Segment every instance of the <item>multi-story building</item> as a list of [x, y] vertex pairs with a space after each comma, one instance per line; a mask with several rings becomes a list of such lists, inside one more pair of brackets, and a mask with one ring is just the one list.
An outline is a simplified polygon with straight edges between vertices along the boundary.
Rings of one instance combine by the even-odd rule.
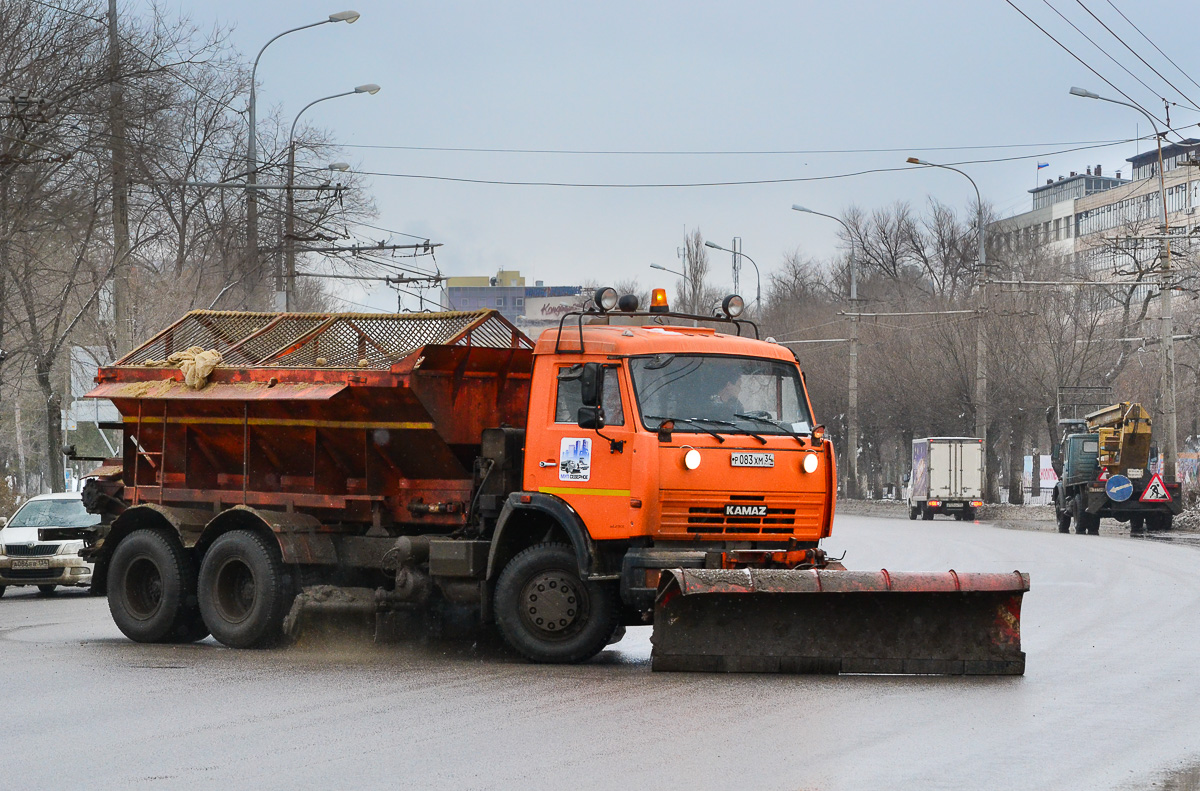
[[450, 277], [444, 282], [442, 303], [452, 310], [477, 310], [485, 308], [494, 309], [521, 328], [536, 328], [556, 321], [564, 312], [582, 307], [583, 302], [581, 286], [547, 286], [540, 279], [531, 286], [526, 284], [526, 279], [516, 270], [500, 270], [494, 276]]
[[[992, 244], [1010, 250], [1041, 245], [1054, 255], [1072, 258], [1081, 273], [1099, 274], [1113, 270], [1118, 249], [1111, 241], [1114, 237], [1153, 234], [1163, 224], [1158, 175], [1158, 153], [1156, 148], [1129, 158], [1133, 179], [1122, 179], [1120, 170], [1112, 177], [1103, 175], [1100, 166], [1054, 179], [1030, 191], [1033, 197], [1031, 210], [995, 223], [988, 229]], [[1197, 208], [1200, 204], [1200, 140], [1190, 139], [1163, 147], [1163, 174], [1169, 222], [1173, 233], [1185, 233], [1198, 224]], [[1135, 255], [1140, 263], [1148, 263], [1157, 253], [1157, 244], [1148, 244], [1119, 254]]]

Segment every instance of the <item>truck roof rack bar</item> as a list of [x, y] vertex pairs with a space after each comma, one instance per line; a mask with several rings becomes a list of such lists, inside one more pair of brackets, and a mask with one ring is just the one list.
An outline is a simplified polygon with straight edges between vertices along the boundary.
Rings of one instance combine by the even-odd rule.
[[[721, 316], [707, 316], [677, 312], [619, 311], [603, 312], [591, 308], [579, 311], [574, 311], [563, 314], [560, 319], [555, 345], [555, 354], [584, 354], [583, 318], [642, 317], [655, 319], [672, 318], [696, 321], [730, 324], [736, 328], [738, 337], [742, 336], [742, 326], [745, 325], [753, 329], [755, 339], [760, 339], [759, 329], [756, 323], [748, 320]], [[562, 349], [560, 346], [566, 321], [569, 317], [575, 317], [580, 347], [576, 350]]]

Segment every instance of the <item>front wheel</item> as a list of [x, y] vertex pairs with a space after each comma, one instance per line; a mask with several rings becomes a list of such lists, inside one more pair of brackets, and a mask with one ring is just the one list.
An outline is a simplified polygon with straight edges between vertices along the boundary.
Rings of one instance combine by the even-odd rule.
[[583, 580], [579, 575], [576, 557], [572, 548], [563, 544], [547, 543], [533, 546], [519, 553], [506, 565], [497, 582], [495, 594], [496, 622], [507, 643], [525, 657], [535, 662], [558, 663], [582, 662], [602, 650], [612, 637], [618, 625], [619, 608], [616, 587], [608, 583]]
[[54, 594], [57, 588], [57, 584], [45, 584], [37, 586], [39, 593], [44, 596], [48, 596]]
[[201, 565], [198, 587], [199, 608], [208, 631], [222, 644], [237, 648], [260, 648], [275, 645], [282, 639], [282, 623], [294, 597], [287, 580], [278, 543], [257, 533], [244, 530], [234, 530], [219, 536], [205, 554]]

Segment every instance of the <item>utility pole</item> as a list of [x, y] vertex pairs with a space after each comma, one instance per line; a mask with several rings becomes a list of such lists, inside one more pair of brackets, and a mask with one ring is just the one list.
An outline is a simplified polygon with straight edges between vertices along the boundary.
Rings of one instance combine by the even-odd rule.
[[116, 0], [108, 0], [108, 32], [110, 83], [110, 135], [112, 191], [112, 219], [114, 240], [113, 261], [114, 338], [118, 356], [129, 351], [133, 345], [133, 331], [130, 310], [128, 199], [128, 180], [123, 102], [123, 93], [121, 85], [121, 60]]
[[987, 386], [987, 356], [988, 340], [986, 323], [988, 307], [989, 276], [986, 258], [986, 230], [981, 195], [977, 185], [970, 175], [955, 167], [926, 161], [910, 156], [906, 161], [910, 164], [939, 168], [952, 171], [968, 179], [976, 193], [977, 207], [978, 249], [977, 253], [978, 275], [980, 279], [979, 306], [976, 327], [976, 342], [975, 427], [976, 436], [982, 440], [984, 449], [984, 499], [995, 503], [999, 498], [991, 485], [992, 478], [989, 462]]
[[740, 294], [739, 284], [740, 266], [739, 254], [741, 247], [741, 237], [733, 237], [731, 246], [732, 264], [733, 286], [733, 293]]
[[1082, 88], [1073, 87], [1068, 91], [1071, 95], [1108, 102], [1136, 110], [1147, 118], [1155, 132], [1158, 157], [1158, 178], [1162, 212], [1161, 258], [1160, 275], [1161, 302], [1160, 333], [1163, 350], [1161, 383], [1162, 395], [1162, 409], [1165, 422], [1166, 439], [1163, 456], [1164, 477], [1169, 481], [1176, 480], [1178, 451], [1177, 442], [1177, 422], [1175, 388], [1173, 310], [1170, 280], [1171, 263], [1170, 230], [1164, 176], [1162, 149], [1163, 136], [1154, 117], [1141, 106], [1104, 97]]

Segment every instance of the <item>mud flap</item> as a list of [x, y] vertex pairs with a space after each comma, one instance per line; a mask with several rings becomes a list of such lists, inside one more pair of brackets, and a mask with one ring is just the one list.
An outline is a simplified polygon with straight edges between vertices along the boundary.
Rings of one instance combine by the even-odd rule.
[[283, 632], [292, 643], [302, 645], [320, 643], [374, 640], [376, 625], [376, 605], [374, 588], [346, 588], [328, 585], [305, 587], [296, 597], [283, 623]]
[[1020, 610], [1023, 593], [1029, 590], [1029, 574], [886, 572], [748, 569], [735, 570], [676, 569], [662, 572], [654, 614], [652, 669], [656, 671], [974, 675], [1023, 675], [1026, 655], [1020, 649]]

